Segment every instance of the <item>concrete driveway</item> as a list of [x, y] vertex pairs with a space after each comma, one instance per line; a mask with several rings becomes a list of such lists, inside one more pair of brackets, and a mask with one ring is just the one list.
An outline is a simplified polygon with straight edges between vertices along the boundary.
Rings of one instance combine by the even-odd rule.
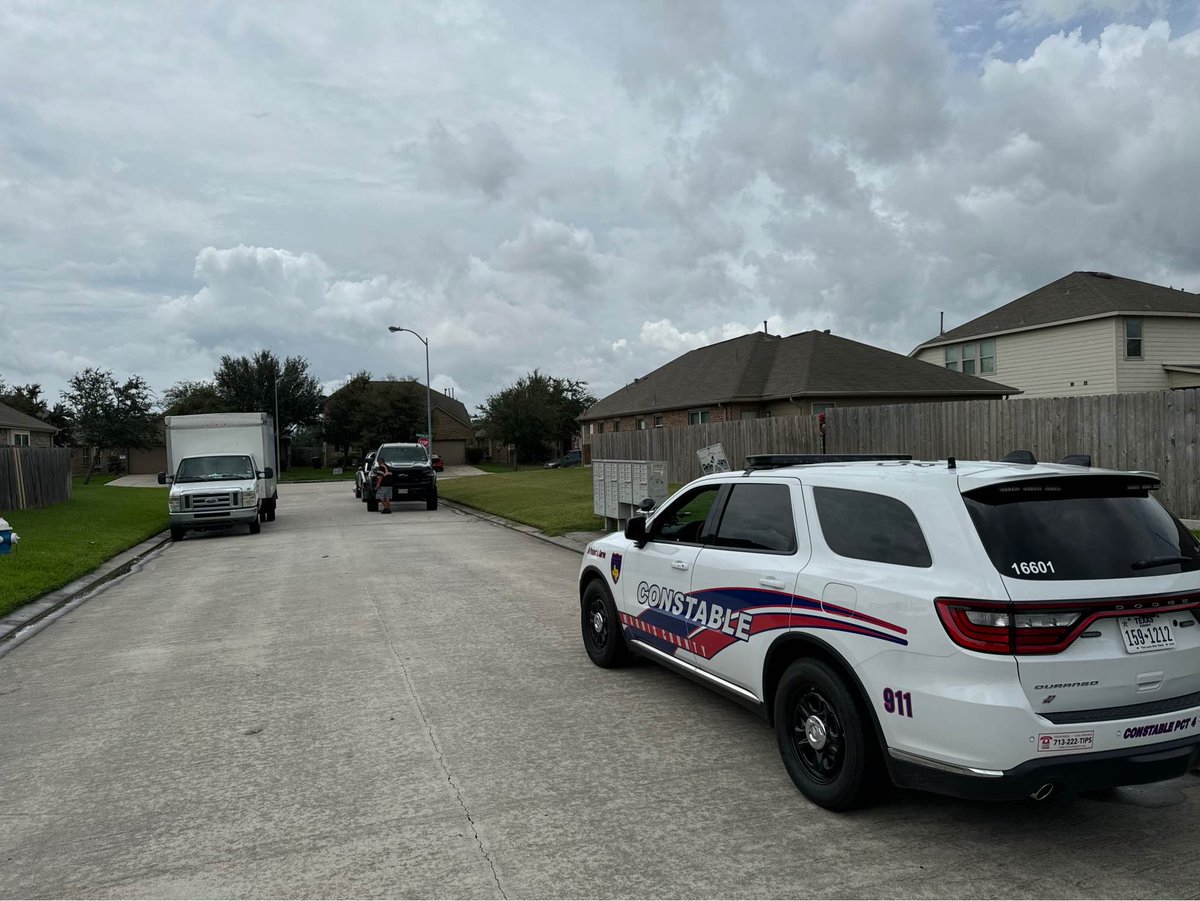
[[1196, 897], [1194, 824], [1200, 811], [1196, 777], [1074, 801], [989, 806], [902, 792], [874, 810], [837, 816], [811, 806], [794, 790], [779, 761], [772, 733], [744, 710], [653, 665], [606, 672], [592, 666], [580, 646], [574, 590], [577, 554], [454, 511], [397, 503], [393, 516], [369, 515], [343, 484], [284, 485], [278, 519], [261, 532], [194, 537], [165, 547], [157, 557], [0, 659], [0, 897], [195, 897]]

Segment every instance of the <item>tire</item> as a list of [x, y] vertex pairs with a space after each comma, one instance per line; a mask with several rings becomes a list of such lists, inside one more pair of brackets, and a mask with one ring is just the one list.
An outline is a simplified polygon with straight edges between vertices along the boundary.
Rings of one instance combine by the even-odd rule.
[[273, 498], [269, 502], [266, 513], [266, 521], [270, 522], [274, 522], [276, 518], [277, 499]]
[[631, 657], [613, 600], [605, 585], [597, 579], [593, 579], [585, 589], [581, 597], [581, 629], [584, 646], [593, 663], [604, 668], [614, 668], [626, 665]]
[[183, 540], [185, 529], [178, 527], [171, 527], [170, 530], [171, 541], [176, 542]]
[[362, 492], [360, 487], [356, 485], [354, 490], [354, 494], [356, 498], [362, 498]]
[[365, 499], [368, 512], [378, 512], [379, 506], [379, 501], [377, 497], [368, 497]]
[[786, 769], [799, 790], [814, 803], [831, 811], [845, 811], [866, 806], [877, 798], [885, 784], [883, 763], [875, 734], [854, 693], [840, 674], [820, 660], [800, 659], [790, 665], [780, 680], [775, 694], [774, 717], [777, 742]]
[[265, 508], [259, 510], [258, 517], [259, 523], [267, 521], [267, 512]]
[[249, 534], [254, 535], [261, 533], [261, 524], [257, 518], [249, 523]]
[[438, 508], [438, 496], [436, 492], [426, 497], [426, 507], [428, 511], [436, 511]]

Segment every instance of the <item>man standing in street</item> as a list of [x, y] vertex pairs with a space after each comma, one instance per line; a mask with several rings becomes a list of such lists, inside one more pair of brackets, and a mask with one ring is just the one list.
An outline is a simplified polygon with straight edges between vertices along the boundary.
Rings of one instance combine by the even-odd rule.
[[390, 507], [392, 495], [393, 476], [391, 470], [384, 461], [378, 460], [374, 469], [376, 497], [381, 504], [381, 513], [386, 514], [392, 513]]

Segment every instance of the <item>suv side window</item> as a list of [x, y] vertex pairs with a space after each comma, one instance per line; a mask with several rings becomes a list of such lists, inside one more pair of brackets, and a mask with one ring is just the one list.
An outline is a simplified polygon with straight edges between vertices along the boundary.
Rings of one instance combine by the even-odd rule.
[[735, 484], [725, 506], [712, 546], [734, 549], [775, 552], [790, 554], [795, 552], [797, 547], [794, 518], [789, 486], [785, 484], [751, 484]]
[[720, 484], [708, 484], [700, 487], [690, 492], [655, 516], [648, 537], [652, 541], [694, 544], [701, 544], [705, 523], [722, 487]]
[[917, 520], [910, 508], [900, 500], [888, 496], [854, 490], [814, 487], [813, 492], [820, 528], [829, 548], [840, 556], [890, 564], [926, 568], [932, 565], [931, 555]]

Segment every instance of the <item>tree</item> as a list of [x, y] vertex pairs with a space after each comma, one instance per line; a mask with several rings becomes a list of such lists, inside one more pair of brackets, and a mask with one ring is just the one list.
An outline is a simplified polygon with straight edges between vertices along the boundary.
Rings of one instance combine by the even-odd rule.
[[478, 408], [480, 415], [493, 436], [504, 442], [516, 445], [518, 457], [527, 460], [538, 460], [562, 450], [578, 430], [577, 417], [596, 400], [587, 390], [585, 382], [553, 377], [534, 370], [511, 386], [488, 398], [486, 403]]
[[227, 412], [231, 411], [217, 389], [214, 381], [192, 381], [182, 380], [165, 391], [163, 396], [164, 414], [169, 416]]
[[295, 427], [314, 423], [321, 417], [322, 397], [319, 382], [308, 373], [308, 363], [303, 357], [287, 357], [281, 367], [278, 357], [264, 348], [251, 358], [224, 355], [214, 375], [215, 388], [228, 411], [261, 412], [274, 413], [278, 396], [278, 421], [276, 427], [281, 435], [290, 433]]
[[322, 433], [324, 438], [343, 452], [349, 453], [351, 447], [371, 448], [387, 441], [412, 440], [425, 423], [423, 390], [419, 402], [415, 395], [412, 382], [400, 381], [390, 377], [384, 381], [372, 381], [371, 374], [365, 370], [359, 372], [329, 398], [326, 404]]
[[[122, 384], [118, 383], [110, 371], [88, 368], [72, 377], [69, 383], [69, 390], [63, 393], [63, 401], [73, 420], [76, 437], [91, 449], [109, 448], [146, 449], [158, 439], [158, 419], [153, 410], [154, 401], [148, 385], [141, 377], [135, 375]], [[94, 468], [89, 467], [88, 481]]]

